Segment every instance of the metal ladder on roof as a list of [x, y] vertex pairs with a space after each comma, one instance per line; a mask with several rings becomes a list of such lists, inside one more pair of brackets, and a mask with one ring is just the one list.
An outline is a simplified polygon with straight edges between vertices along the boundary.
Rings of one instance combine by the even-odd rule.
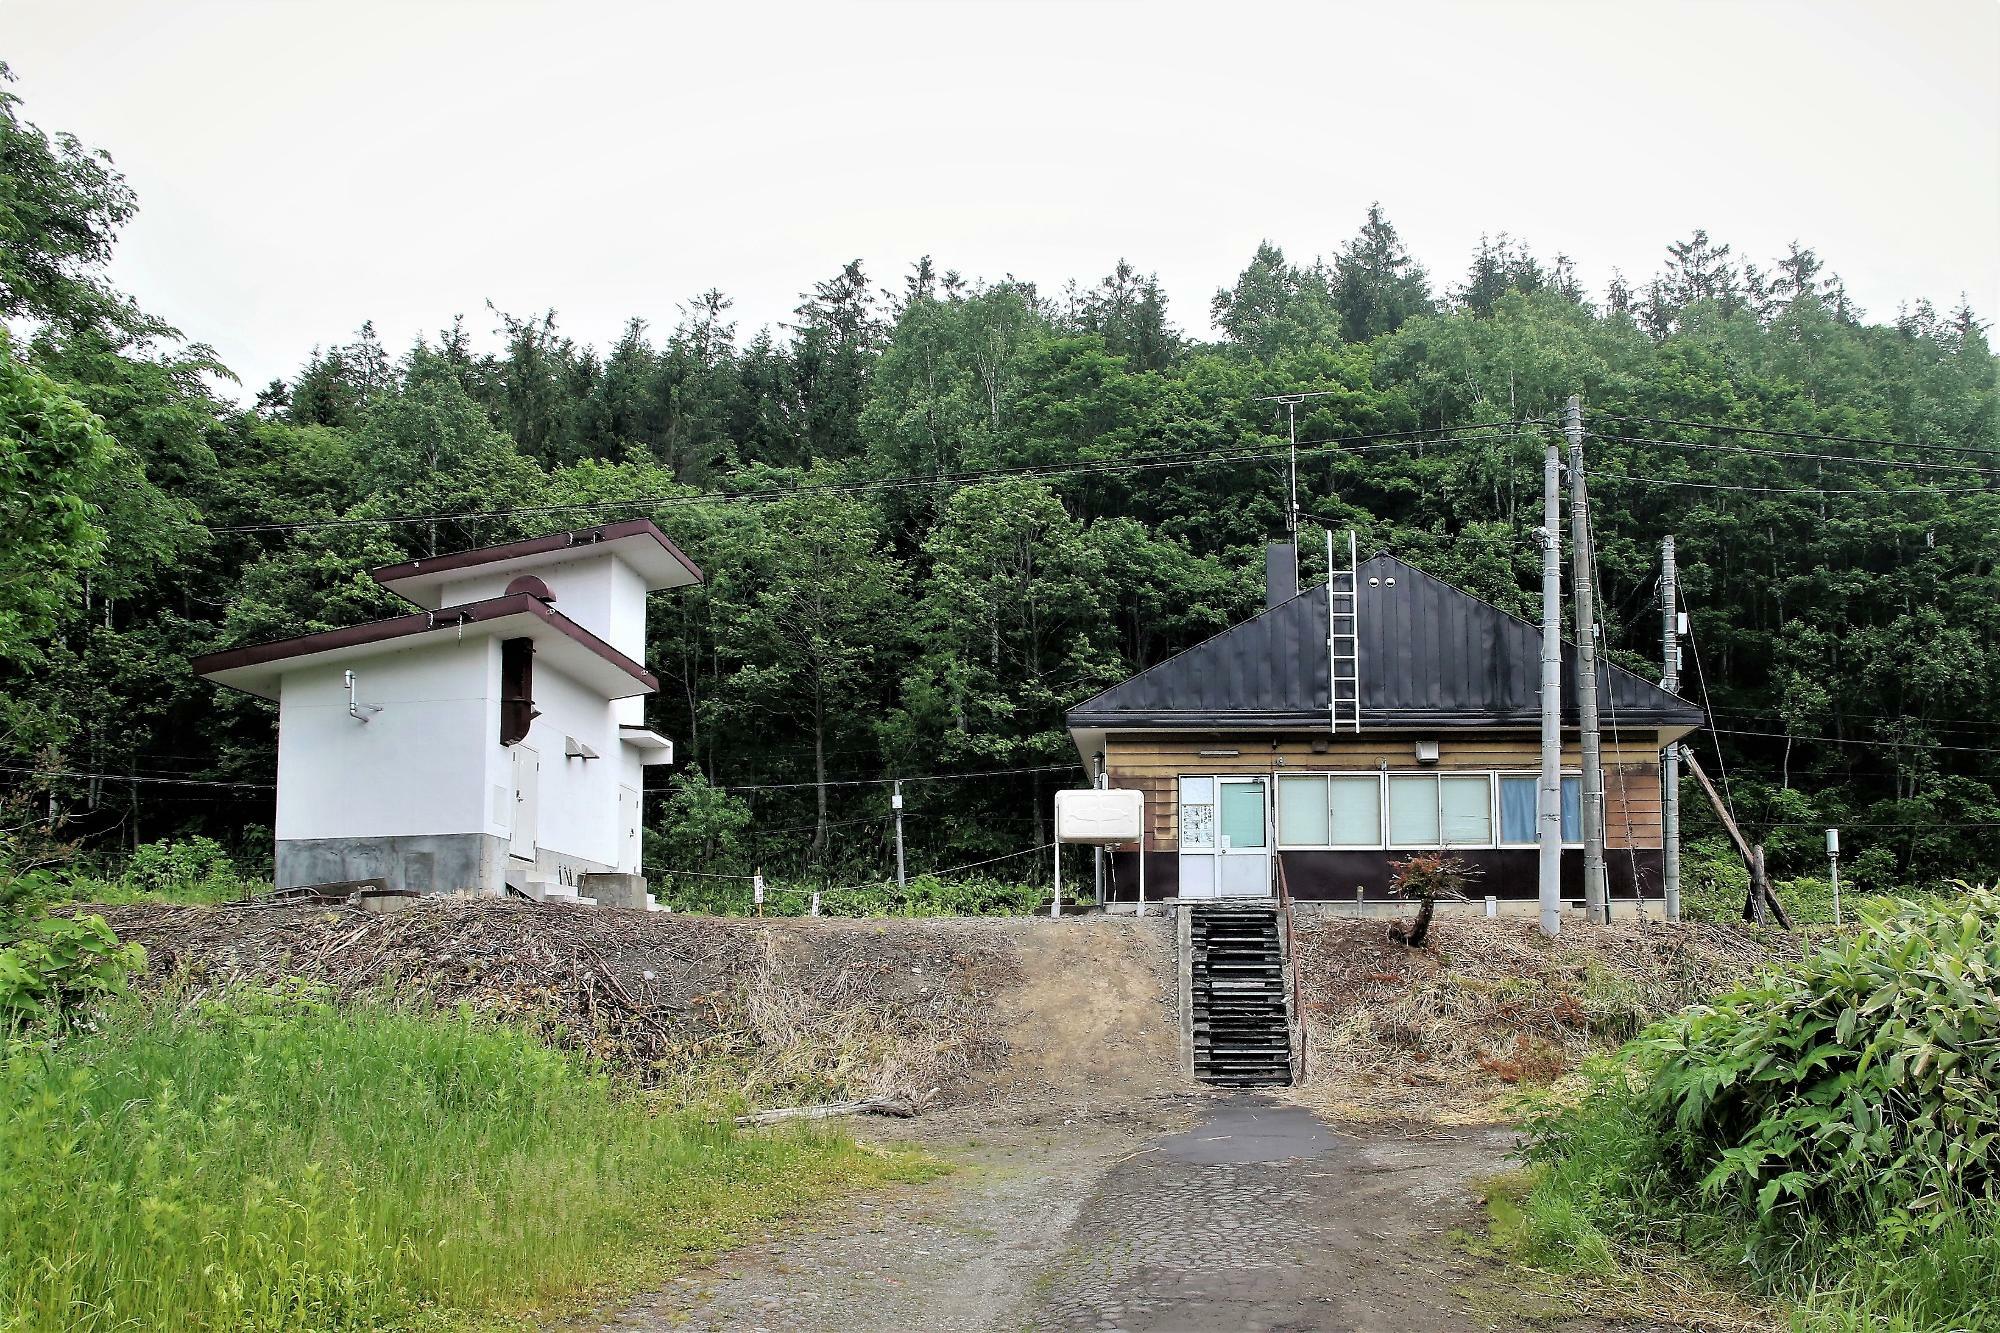
[[1344, 726], [1357, 734], [1360, 729], [1360, 701], [1358, 571], [1355, 534], [1350, 530], [1347, 543], [1348, 564], [1345, 570], [1336, 569], [1333, 533], [1326, 531], [1328, 576], [1327, 589], [1329, 676], [1329, 720], [1331, 733], [1338, 734]]

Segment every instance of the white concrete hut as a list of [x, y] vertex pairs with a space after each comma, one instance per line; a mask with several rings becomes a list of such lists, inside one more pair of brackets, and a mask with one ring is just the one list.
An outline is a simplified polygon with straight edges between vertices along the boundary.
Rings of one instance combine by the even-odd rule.
[[650, 520], [633, 520], [374, 569], [373, 578], [422, 610], [395, 618], [210, 654], [194, 661], [198, 675], [279, 704], [275, 874], [279, 888], [377, 881], [385, 888], [423, 892], [503, 893], [508, 886], [539, 899], [588, 899], [645, 907], [640, 834], [643, 767], [673, 761], [673, 742], [644, 724], [643, 700], [658, 684], [644, 666], [647, 593], [700, 583], [703, 573]]

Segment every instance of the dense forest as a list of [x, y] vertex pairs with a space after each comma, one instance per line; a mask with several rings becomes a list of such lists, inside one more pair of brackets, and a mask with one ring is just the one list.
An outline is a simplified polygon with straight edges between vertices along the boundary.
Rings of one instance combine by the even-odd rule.
[[[1500, 232], [1457, 269], [1426, 270], [1379, 207], [1311, 261], [1261, 245], [1234, 283], [1189, 315], [1135, 262], [1090, 285], [975, 280], [921, 257], [886, 284], [855, 262], [805, 291], [789, 323], [746, 331], [716, 289], [671, 312], [642, 312], [604, 349], [565, 337], [555, 313], [439, 312], [439, 332], [404, 349], [338, 330], [287, 379], [249, 392], [191, 332], [173, 330], [109, 285], [104, 266], [137, 201], [107, 157], [33, 125], [0, 90], [0, 507], [0, 762], [8, 855], [33, 856], [60, 842], [88, 862], [164, 837], [203, 833], [268, 863], [274, 710], [190, 675], [193, 654], [397, 613], [367, 568], [457, 548], [631, 517], [653, 517], [709, 574], [705, 587], [656, 597], [649, 660], [664, 684], [648, 708], [682, 759], [646, 802], [650, 866], [772, 871], [833, 884], [872, 878], [891, 866], [888, 778], [927, 778], [906, 786], [912, 870], [1004, 857], [1042, 843], [1050, 790], [1081, 776], [1061, 723], [1065, 707], [1259, 608], [1263, 545], [1286, 531], [1285, 417], [1266, 396], [1309, 391], [1297, 422], [1308, 578], [1321, 524], [1403, 557], [1514, 612], [1536, 616], [1541, 450], [1566, 395], [1583, 395], [1608, 644], [1626, 666], [1659, 677], [1658, 539], [1675, 533], [1693, 636], [1683, 691], [1708, 703], [1732, 801], [1784, 874], [1821, 867], [1821, 827], [1842, 824], [1852, 872], [1870, 887], [2000, 874], [2000, 387], [1983, 320], [1916, 300], [1890, 317], [1858, 309], [1823, 258], [1799, 243], [1766, 265], [1701, 232], [1668, 246], [1657, 276], [1587, 275]], [[1034, 857], [995, 867], [1046, 875]]]

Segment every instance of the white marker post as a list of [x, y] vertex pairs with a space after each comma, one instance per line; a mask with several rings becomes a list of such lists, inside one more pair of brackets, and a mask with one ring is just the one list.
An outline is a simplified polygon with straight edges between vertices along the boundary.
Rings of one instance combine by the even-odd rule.
[[1841, 925], [1840, 886], [1838, 871], [1839, 847], [1839, 834], [1837, 828], [1829, 828], [1826, 832], [1826, 843], [1830, 866], [1833, 917], [1835, 926]]

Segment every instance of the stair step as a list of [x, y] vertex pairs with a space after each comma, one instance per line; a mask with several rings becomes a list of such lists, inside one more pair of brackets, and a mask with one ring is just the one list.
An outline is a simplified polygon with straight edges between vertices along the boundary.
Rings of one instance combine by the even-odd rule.
[[1190, 1034], [1196, 1076], [1218, 1086], [1251, 1088], [1289, 1085], [1293, 1080], [1290, 1015], [1284, 949], [1275, 906], [1265, 901], [1194, 906], [1190, 910]]

